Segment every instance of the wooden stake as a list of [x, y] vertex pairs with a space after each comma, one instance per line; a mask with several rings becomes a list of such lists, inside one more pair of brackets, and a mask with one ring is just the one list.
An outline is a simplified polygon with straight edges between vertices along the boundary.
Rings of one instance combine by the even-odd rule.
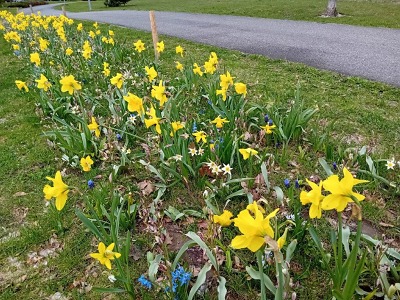
[[159, 58], [159, 54], [157, 50], [158, 36], [156, 23], [155, 18], [154, 11], [149, 11], [150, 20], [152, 35], [154, 49], [155, 55], [155, 59], [158, 60]]
[[32, 4], [29, 4], [31, 12], [31, 14], [35, 14], [34, 13], [33, 9]]
[[66, 12], [64, 4], [62, 7], [62, 12], [65, 17], [66, 17]]

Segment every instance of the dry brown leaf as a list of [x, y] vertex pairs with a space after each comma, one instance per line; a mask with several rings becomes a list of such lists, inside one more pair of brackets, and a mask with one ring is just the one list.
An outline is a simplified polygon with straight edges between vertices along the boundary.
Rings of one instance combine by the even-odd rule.
[[389, 227], [391, 228], [396, 227], [394, 225], [382, 222], [380, 222], [379, 225], [385, 227]]
[[140, 182], [137, 184], [139, 189], [140, 189], [143, 195], [143, 196], [147, 196], [154, 192], [155, 188], [152, 182], [147, 180]]
[[246, 141], [251, 139], [252, 138], [252, 134], [249, 132], [245, 132], [244, 136], [244, 140]]
[[23, 192], [18, 192], [13, 195], [15, 197], [19, 197], [27, 195], [27, 193]]
[[141, 146], [145, 152], [147, 157], [150, 157], [151, 153], [150, 148], [147, 144], [143, 143], [141, 143]]
[[263, 176], [261, 172], [260, 174], [257, 175], [254, 182], [257, 186], [261, 186], [260, 187], [264, 185], [265, 181]]

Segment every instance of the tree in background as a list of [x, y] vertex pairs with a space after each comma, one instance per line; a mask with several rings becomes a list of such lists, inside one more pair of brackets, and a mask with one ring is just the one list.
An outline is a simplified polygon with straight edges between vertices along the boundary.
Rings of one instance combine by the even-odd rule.
[[125, 5], [126, 3], [130, 1], [131, 0], [105, 0], [104, 2], [105, 6], [110, 7], [117, 7], [121, 5], [121, 4]]
[[328, 0], [328, 3], [327, 8], [324, 14], [324, 16], [329, 17], [334, 17], [338, 16], [338, 13], [336, 7], [337, 0]]

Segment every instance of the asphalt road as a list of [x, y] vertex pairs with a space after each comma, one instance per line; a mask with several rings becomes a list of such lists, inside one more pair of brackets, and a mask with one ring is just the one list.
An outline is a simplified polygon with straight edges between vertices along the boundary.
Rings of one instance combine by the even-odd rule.
[[[197, 42], [240, 51], [253, 54], [260, 54], [271, 58], [299, 62], [321, 69], [330, 70], [347, 75], [358, 76], [400, 87], [400, 30], [396, 29], [376, 28], [334, 24], [324, 24], [312, 22], [268, 19], [246, 17], [167, 12], [155, 12], [158, 33], [178, 37]], [[149, 13], [145, 11], [137, 11], [126, 10], [122, 11], [106, 11], [67, 13], [68, 17], [75, 19], [82, 19], [114, 24], [146, 31], [150, 31]], [[54, 10], [51, 5], [33, 7], [34, 12], [40, 11], [45, 15], [59, 15], [62, 11]], [[24, 11], [29, 14], [30, 9]]]

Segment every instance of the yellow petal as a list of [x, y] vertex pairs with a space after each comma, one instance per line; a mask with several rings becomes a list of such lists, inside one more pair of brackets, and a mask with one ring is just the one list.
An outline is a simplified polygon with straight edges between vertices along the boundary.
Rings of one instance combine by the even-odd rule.
[[57, 197], [55, 203], [57, 210], [61, 211], [65, 205], [66, 203], [67, 197], [69, 190], [66, 190]]
[[100, 242], [98, 246], [98, 250], [100, 254], [103, 254], [106, 250], [105, 244], [102, 242]]
[[108, 259], [106, 259], [104, 263], [105, 267], [106, 266], [110, 271], [112, 267], [111, 266], [111, 261]]

